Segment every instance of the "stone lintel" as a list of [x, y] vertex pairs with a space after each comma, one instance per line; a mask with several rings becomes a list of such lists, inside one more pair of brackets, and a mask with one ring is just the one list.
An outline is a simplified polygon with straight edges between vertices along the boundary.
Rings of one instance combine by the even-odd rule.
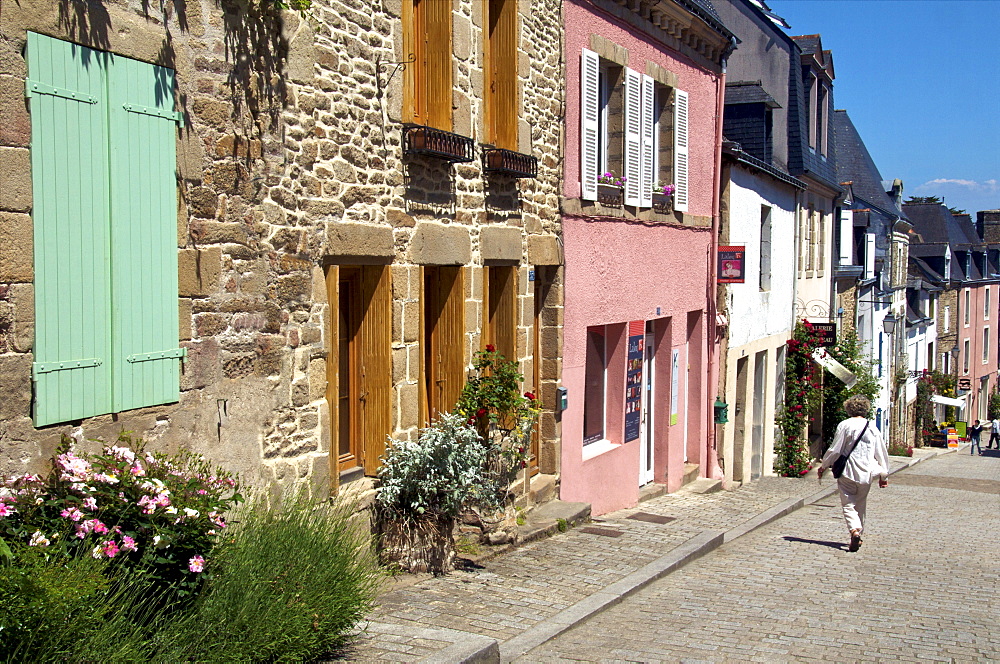
[[647, 61], [646, 74], [662, 85], [667, 86], [672, 88], [676, 88], [678, 84], [678, 79], [677, 75], [667, 70], [661, 66], [655, 63]]
[[430, 222], [422, 222], [417, 224], [410, 243], [410, 261], [419, 265], [465, 265], [471, 262], [471, 236], [466, 228], [459, 226], [451, 226]]
[[523, 254], [521, 229], [511, 227], [485, 227], [480, 232], [480, 240], [479, 244], [481, 257], [484, 263], [519, 263]]
[[590, 49], [598, 54], [599, 57], [603, 59], [625, 67], [629, 66], [628, 54], [628, 50], [604, 37], [596, 34], [591, 34], [589, 42]]
[[553, 235], [530, 235], [528, 238], [528, 263], [531, 265], [541, 266], [548, 265], [563, 265], [563, 255], [562, 248], [557, 237]]
[[348, 222], [327, 222], [327, 244], [325, 255], [337, 263], [354, 263], [387, 264], [392, 262], [396, 254], [394, 245], [392, 228], [388, 226]]

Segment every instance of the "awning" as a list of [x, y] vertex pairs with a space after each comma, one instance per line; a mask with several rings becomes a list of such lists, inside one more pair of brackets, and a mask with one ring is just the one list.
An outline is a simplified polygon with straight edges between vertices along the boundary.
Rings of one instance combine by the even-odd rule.
[[957, 407], [965, 409], [966, 405], [966, 400], [964, 397], [960, 398], [951, 398], [938, 395], [933, 395], [929, 398], [932, 402], [944, 405]]

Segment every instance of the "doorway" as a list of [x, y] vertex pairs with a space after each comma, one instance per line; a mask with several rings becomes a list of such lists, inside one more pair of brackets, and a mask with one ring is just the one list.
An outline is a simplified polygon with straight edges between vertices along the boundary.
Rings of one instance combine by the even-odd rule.
[[763, 451], [764, 445], [764, 425], [766, 402], [765, 386], [766, 382], [766, 376], [767, 350], [756, 353], [755, 358], [753, 393], [753, 400], [751, 444], [751, 480], [760, 479], [762, 472]]
[[640, 462], [639, 485], [643, 486], [654, 481], [654, 434], [655, 430], [654, 413], [655, 400], [654, 396], [655, 336], [653, 332], [653, 321], [646, 321], [642, 370], [642, 386], [640, 428]]

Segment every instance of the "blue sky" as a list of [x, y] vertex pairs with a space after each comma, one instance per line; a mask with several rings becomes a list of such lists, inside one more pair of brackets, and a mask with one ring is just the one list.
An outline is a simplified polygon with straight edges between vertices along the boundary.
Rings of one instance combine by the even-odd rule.
[[975, 217], [976, 210], [1000, 208], [1000, 59], [997, 55], [1000, 32], [1000, 0], [767, 0], [769, 7], [791, 25], [790, 35], [821, 34], [823, 49], [832, 51], [835, 69], [834, 100], [836, 109], [846, 109], [885, 179], [902, 178], [905, 197], [939, 195], [950, 206], [968, 210]]

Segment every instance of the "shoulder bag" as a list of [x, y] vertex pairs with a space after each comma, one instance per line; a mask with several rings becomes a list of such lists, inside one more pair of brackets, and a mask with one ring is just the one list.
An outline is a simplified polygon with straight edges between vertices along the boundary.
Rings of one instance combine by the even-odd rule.
[[857, 438], [854, 444], [849, 451], [845, 454], [842, 452], [836, 461], [832, 464], [832, 473], [834, 477], [839, 479], [843, 473], [847, 462], [850, 456], [853, 452], [856, 446], [867, 430], [870, 423], [870, 419]]

